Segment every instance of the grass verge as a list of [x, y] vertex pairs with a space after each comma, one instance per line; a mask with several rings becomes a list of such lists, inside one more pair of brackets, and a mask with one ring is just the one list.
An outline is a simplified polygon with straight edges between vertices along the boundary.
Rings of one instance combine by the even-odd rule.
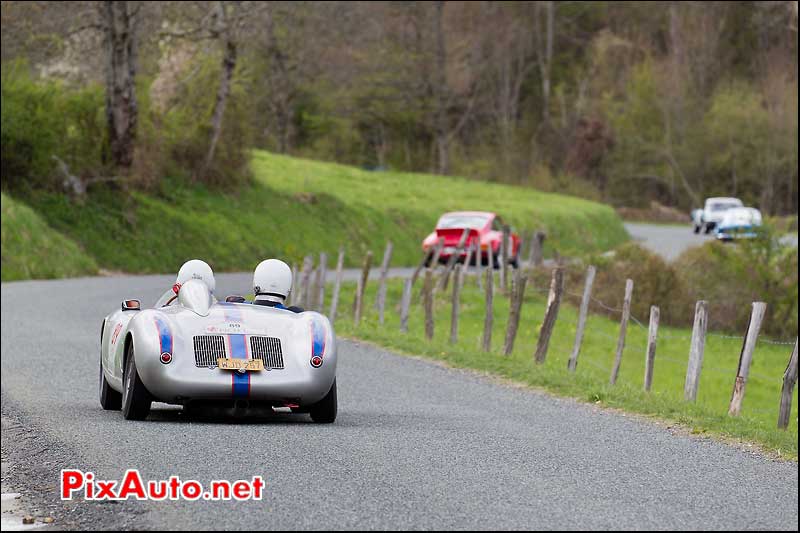
[[630, 322], [619, 378], [615, 386], [608, 385], [620, 324], [604, 316], [590, 314], [576, 373], [567, 372], [567, 362], [573, 346], [577, 320], [576, 296], [570, 296], [560, 310], [545, 364], [535, 365], [533, 355], [546, 303], [547, 287], [528, 287], [514, 352], [508, 358], [501, 354], [509, 310], [509, 299], [495, 295], [492, 352], [486, 353], [479, 349], [484, 317], [483, 293], [477, 288], [475, 277], [467, 277], [463, 289], [458, 343], [450, 344], [450, 296], [437, 293], [435, 334], [432, 343], [424, 338], [424, 317], [419, 296], [420, 282], [415, 286], [408, 334], [399, 331], [399, 304], [403, 280], [392, 280], [388, 283], [386, 322], [380, 326], [373, 306], [377, 284], [369, 282], [365, 300], [365, 314], [358, 328], [353, 325], [351, 309], [355, 288], [353, 283], [343, 284], [336, 329], [338, 334], [370, 341], [390, 349], [443, 361], [452, 366], [478, 370], [581, 400], [676, 422], [693, 433], [715, 435], [755, 444], [782, 457], [796, 460], [798, 443], [797, 394], [795, 390], [790, 428], [786, 432], [776, 427], [782, 375], [793, 347], [759, 341], [754, 357], [741, 416], [729, 418], [727, 410], [738, 363], [741, 340], [711, 333], [708, 338], [697, 403], [683, 401], [683, 390], [691, 329], [660, 327], [652, 392], [643, 392], [644, 358], [647, 335], [645, 317], [638, 317], [645, 325]]
[[307, 252], [326, 252], [333, 258], [340, 245], [345, 246], [347, 266], [358, 265], [367, 249], [382, 250], [387, 239], [394, 242], [393, 265], [411, 265], [419, 261], [421, 240], [430, 232], [440, 214], [446, 210], [469, 209], [496, 210], [524, 234], [543, 227], [548, 233], [545, 252], [555, 249], [565, 255], [578, 255], [610, 249], [628, 238], [620, 219], [609, 206], [563, 195], [542, 193], [535, 190], [448, 177], [392, 172], [371, 172], [347, 166], [293, 158], [255, 150], [252, 162], [254, 181], [236, 193], [224, 193], [181, 182], [166, 183], [159, 194], [124, 194], [120, 191], [97, 191], [81, 206], [60, 194], [35, 192], [24, 200], [54, 228], [81, 245], [101, 268], [137, 273], [172, 272], [184, 261], [197, 256], [206, 260], [218, 271], [249, 270], [266, 257], [277, 257], [296, 262]]
[[52, 228], [35, 211], [2, 193], [2, 215], [0, 219], [2, 248], [2, 281], [29, 279], [66, 277], [96, 274], [98, 269], [94, 260], [83, 251], [79, 245]]

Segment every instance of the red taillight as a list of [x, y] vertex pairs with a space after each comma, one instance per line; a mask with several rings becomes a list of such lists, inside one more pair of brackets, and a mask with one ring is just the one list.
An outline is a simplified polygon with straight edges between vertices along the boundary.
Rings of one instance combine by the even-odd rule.
[[313, 356], [310, 362], [312, 367], [316, 368], [320, 367], [323, 363], [323, 359], [321, 357], [317, 356]]
[[169, 364], [172, 360], [172, 355], [168, 352], [163, 352], [160, 357], [160, 361], [164, 364]]

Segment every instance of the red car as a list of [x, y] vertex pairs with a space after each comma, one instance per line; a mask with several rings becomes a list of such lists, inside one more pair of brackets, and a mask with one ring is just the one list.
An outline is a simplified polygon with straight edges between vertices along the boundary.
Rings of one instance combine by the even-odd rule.
[[[423, 251], [427, 253], [431, 248], [435, 246], [440, 238], [444, 238], [444, 246], [439, 257], [439, 262], [447, 262], [452, 254], [456, 253], [459, 241], [465, 229], [469, 230], [465, 247], [459, 255], [458, 261], [463, 263], [466, 259], [467, 251], [475, 240], [479, 243], [481, 252], [480, 256], [483, 264], [488, 264], [489, 253], [494, 254], [494, 265], [499, 265], [500, 244], [502, 240], [503, 221], [497, 214], [489, 212], [464, 211], [446, 213], [440, 217], [435, 230], [425, 238], [422, 244]], [[511, 230], [510, 235], [509, 263], [515, 268], [519, 266], [520, 236], [515, 232]]]

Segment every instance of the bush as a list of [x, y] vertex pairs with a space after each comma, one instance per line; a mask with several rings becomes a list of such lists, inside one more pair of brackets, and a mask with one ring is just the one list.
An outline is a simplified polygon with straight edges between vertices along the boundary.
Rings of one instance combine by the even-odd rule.
[[74, 90], [54, 81], [36, 81], [31, 78], [25, 65], [20, 63], [9, 67], [4, 67], [2, 78], [2, 116], [1, 141], [3, 187], [7, 189], [38, 188], [58, 189], [62, 178], [56, 172], [55, 156], [66, 162], [73, 174], [83, 176], [95, 172], [101, 167], [107, 145], [103, 111], [103, 95], [101, 89], [95, 86]]
[[675, 263], [691, 300], [709, 300], [710, 325], [715, 328], [742, 333], [746, 329], [753, 300], [767, 302], [767, 313], [762, 329], [763, 333], [778, 337], [791, 337], [797, 335], [798, 321], [798, 249], [780, 245], [773, 230], [767, 229], [759, 238], [734, 244], [714, 242], [686, 251]]
[[[597, 271], [592, 293], [591, 311], [619, 319], [624, 297], [626, 279], [632, 279], [634, 283], [631, 311], [632, 315], [646, 324], [649, 316], [651, 304], [660, 307], [660, 322], [671, 325], [686, 325], [692, 323], [693, 303], [677, 269], [658, 255], [634, 243], [626, 243], [616, 249], [612, 256], [596, 256], [588, 259], [588, 264], [596, 265]], [[566, 266], [565, 281], [568, 302], [579, 306], [585, 281], [586, 264]], [[538, 287], [547, 287], [551, 275], [548, 269], [535, 270], [534, 285]]]
[[[589, 261], [598, 268], [593, 290], [592, 311], [617, 318], [623, 302], [625, 279], [632, 279], [634, 283], [631, 313], [646, 325], [651, 304], [660, 307], [662, 325], [686, 327], [692, 325], [696, 300], [707, 300], [709, 307], [709, 328], [740, 335], [746, 330], [753, 301], [765, 301], [768, 305], [762, 333], [773, 337], [790, 338], [796, 336], [798, 325], [798, 249], [782, 246], [773, 230], [767, 229], [760, 238], [731, 244], [713, 242], [687, 250], [673, 264], [636, 244], [628, 243], [617, 248], [613, 256], [594, 257]], [[567, 267], [566, 282], [570, 303], [579, 304], [585, 277], [585, 265]], [[547, 286], [550, 273], [539, 269], [535, 281], [538, 286]], [[601, 301], [614, 311], [601, 306], [596, 301]]]

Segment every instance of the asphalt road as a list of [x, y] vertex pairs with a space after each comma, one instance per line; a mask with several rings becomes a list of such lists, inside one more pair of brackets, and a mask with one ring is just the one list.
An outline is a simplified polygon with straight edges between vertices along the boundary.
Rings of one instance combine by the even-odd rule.
[[647, 248], [659, 254], [667, 260], [674, 260], [686, 250], [692, 247], [699, 246], [710, 240], [714, 240], [714, 235], [694, 234], [691, 226], [688, 222], [685, 226], [636, 223], [625, 223], [625, 227], [633, 240], [638, 242]]
[[[625, 227], [633, 240], [638, 242], [647, 248], [659, 254], [669, 261], [676, 259], [686, 250], [692, 247], [699, 246], [710, 240], [716, 239], [713, 233], [709, 235], [701, 233], [695, 235], [690, 224], [680, 225], [666, 225], [639, 223], [625, 223]], [[797, 247], [798, 243], [797, 233], [784, 235], [780, 240], [783, 245]]]
[[[670, 529], [798, 529], [798, 464], [776, 462], [721, 443], [675, 434], [650, 422], [498, 382], [354, 342], [341, 342], [339, 379], [340, 417], [334, 426], [314, 426], [307, 418], [283, 415], [270, 419], [188, 418], [175, 409], [158, 409], [144, 422], [125, 422], [119, 413], [101, 411], [97, 398], [98, 335], [101, 318], [123, 298], [137, 296], [150, 303], [172, 280], [168, 275], [24, 282], [2, 284], [2, 442], [4, 490], [22, 491], [30, 512], [54, 516], [59, 527], [201, 529], [397, 528]], [[267, 480], [266, 496], [261, 502], [65, 503], [57, 501], [58, 471], [67, 467], [87, 468], [103, 479], [119, 478], [126, 468], [138, 468], [146, 478], [161, 479], [175, 474], [200, 481], [248, 478], [259, 473]], [[219, 275], [220, 293], [245, 291], [244, 276]]]

